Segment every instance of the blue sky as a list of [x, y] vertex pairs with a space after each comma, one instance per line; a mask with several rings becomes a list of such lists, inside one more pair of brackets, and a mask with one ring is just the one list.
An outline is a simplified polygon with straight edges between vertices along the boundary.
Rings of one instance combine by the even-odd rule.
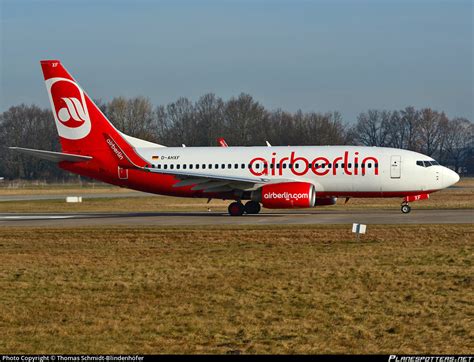
[[450, 117], [463, 116], [473, 120], [473, 2], [456, 0], [445, 1], [427, 0], [362, 0], [304, 1], [298, 0], [208, 1], [152, 1], [0, 0], [1, 40], [0, 73], [0, 112], [18, 103], [33, 103], [46, 107], [48, 103], [39, 63], [39, 59], [59, 59], [92, 97], [109, 100], [115, 96], [146, 96], [155, 104], [165, 104], [183, 96], [196, 100], [205, 93], [212, 92], [225, 99], [243, 92], [250, 94], [268, 108], [324, 112], [339, 110], [346, 121], [354, 121], [357, 114], [370, 108], [383, 109], [399, 109], [409, 105], [445, 110]]

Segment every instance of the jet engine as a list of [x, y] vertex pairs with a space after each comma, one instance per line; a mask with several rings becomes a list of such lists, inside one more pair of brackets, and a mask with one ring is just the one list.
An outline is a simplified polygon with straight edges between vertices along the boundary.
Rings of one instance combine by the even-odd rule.
[[252, 200], [263, 203], [262, 204], [265, 208], [276, 209], [305, 208], [310, 208], [315, 206], [316, 202], [316, 191], [313, 184], [305, 182], [286, 182], [288, 183], [269, 184], [255, 191], [253, 191], [251, 196]]

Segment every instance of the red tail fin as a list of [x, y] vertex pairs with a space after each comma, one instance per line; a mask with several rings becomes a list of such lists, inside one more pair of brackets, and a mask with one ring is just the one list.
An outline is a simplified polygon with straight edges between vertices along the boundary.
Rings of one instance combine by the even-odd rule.
[[133, 163], [141, 167], [147, 164], [125, 140], [122, 135], [109, 121], [62, 65], [59, 60], [43, 60], [41, 64], [52, 109], [62, 148], [64, 152], [90, 156], [99, 161], [105, 163], [110, 162], [117, 163], [116, 153], [107, 139], [111, 138], [128, 156]]

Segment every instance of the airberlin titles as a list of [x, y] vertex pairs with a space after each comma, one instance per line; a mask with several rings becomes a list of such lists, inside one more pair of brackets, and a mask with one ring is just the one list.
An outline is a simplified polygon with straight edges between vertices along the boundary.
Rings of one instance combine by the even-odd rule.
[[333, 176], [343, 171], [345, 175], [357, 175], [360, 173], [363, 177], [366, 173], [367, 168], [373, 168], [375, 176], [379, 174], [378, 167], [378, 159], [372, 156], [364, 157], [359, 164], [359, 152], [355, 152], [353, 156], [346, 150], [343, 156], [336, 157], [332, 161], [326, 157], [322, 156], [318, 156], [311, 161], [304, 157], [296, 157], [295, 152], [291, 152], [290, 157], [285, 157], [278, 159], [276, 152], [272, 152], [272, 157], [270, 161], [262, 157], [257, 157], [252, 159], [249, 164], [249, 169], [252, 174], [256, 176], [271, 175], [282, 175], [284, 169], [288, 168], [295, 176], [302, 176], [307, 174], [311, 170], [316, 176], [324, 176], [331, 172]]

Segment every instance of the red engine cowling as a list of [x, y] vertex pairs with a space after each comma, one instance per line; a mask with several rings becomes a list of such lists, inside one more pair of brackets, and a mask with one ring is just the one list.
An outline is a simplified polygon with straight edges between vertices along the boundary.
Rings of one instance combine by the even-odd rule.
[[260, 201], [265, 208], [275, 209], [296, 208], [309, 208], [315, 206], [316, 196], [315, 188], [313, 184], [304, 182], [287, 182], [289, 183], [284, 183], [265, 185], [261, 189]]

